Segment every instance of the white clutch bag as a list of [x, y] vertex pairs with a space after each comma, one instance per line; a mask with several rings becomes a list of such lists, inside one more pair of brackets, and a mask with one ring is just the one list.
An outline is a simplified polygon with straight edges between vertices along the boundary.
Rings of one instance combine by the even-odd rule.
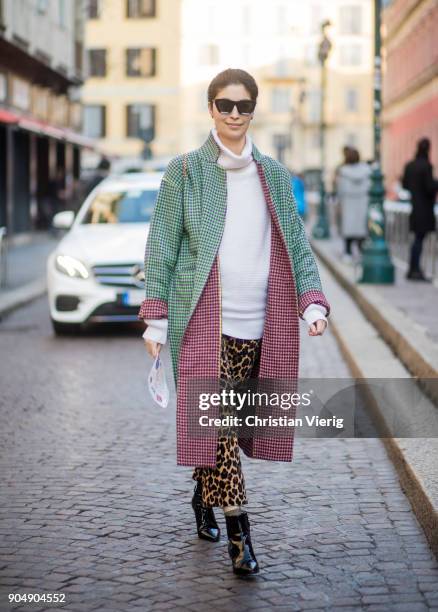
[[154, 361], [148, 376], [148, 384], [150, 393], [154, 401], [161, 407], [167, 407], [169, 399], [169, 393], [163, 363], [159, 353]]

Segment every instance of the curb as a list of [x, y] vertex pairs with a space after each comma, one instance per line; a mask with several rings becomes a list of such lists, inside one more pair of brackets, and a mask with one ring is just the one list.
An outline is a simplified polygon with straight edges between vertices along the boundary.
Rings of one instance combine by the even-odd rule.
[[40, 278], [18, 288], [0, 294], [0, 319], [2, 318], [16, 309], [27, 304], [32, 301], [45, 294], [47, 290], [46, 278]]
[[[367, 408], [378, 428], [384, 434], [380, 439], [384, 445], [387, 453], [398, 474], [401, 486], [411, 504], [413, 510], [424, 531], [432, 551], [438, 560], [438, 507], [434, 505], [433, 501], [424, 487], [421, 479], [410, 464], [401, 446], [395, 438], [391, 437], [384, 418], [379, 408], [379, 404], [371, 389], [366, 395]], [[342, 336], [336, 323], [332, 321], [331, 327], [342, 354], [355, 378], [364, 378], [363, 374]], [[386, 433], [387, 437], [383, 437]]]
[[373, 285], [363, 285], [357, 284], [353, 277], [353, 270], [349, 275], [337, 261], [329, 254], [323, 245], [312, 240], [311, 245], [316, 254], [343, 288], [349, 293], [363, 313], [413, 376], [421, 379], [420, 383], [425, 392], [432, 401], [438, 404], [438, 347], [423, 334], [421, 334], [409, 318], [393, 306], [373, 289]]
[[[438, 438], [427, 438], [428, 424], [436, 431], [438, 426], [438, 412], [433, 402], [429, 400], [424, 389], [423, 402], [419, 402], [414, 412], [408, 397], [404, 397], [402, 391], [389, 387], [387, 401], [382, 404], [381, 398], [374, 388], [373, 379], [386, 378], [397, 381], [399, 379], [411, 380], [410, 371], [399, 361], [398, 356], [380, 335], [374, 320], [370, 321], [363, 301], [357, 300], [357, 293], [349, 290], [350, 281], [343, 276], [323, 254], [320, 258], [323, 265], [320, 269], [321, 276], [326, 276], [323, 283], [336, 301], [338, 310], [330, 316], [332, 330], [341, 352], [355, 379], [364, 379], [364, 397], [366, 407], [378, 431], [378, 436], [384, 445], [388, 456], [397, 472], [401, 486], [409, 501], [416, 517], [421, 525], [433, 553], [438, 560], [438, 489], [435, 475], [437, 470]], [[401, 424], [409, 426], [416, 419], [423, 422], [425, 433], [408, 438], [394, 437], [390, 427], [392, 414], [397, 414], [401, 419]], [[314, 247], [315, 252], [319, 257], [320, 249]], [[367, 353], [362, 350], [364, 344], [367, 344]]]

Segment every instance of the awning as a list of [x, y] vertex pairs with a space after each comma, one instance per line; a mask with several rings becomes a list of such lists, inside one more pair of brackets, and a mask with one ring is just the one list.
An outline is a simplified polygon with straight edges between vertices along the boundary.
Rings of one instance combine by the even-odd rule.
[[44, 122], [38, 120], [25, 117], [21, 117], [18, 123], [18, 126], [23, 129], [34, 132], [38, 134], [49, 136], [60, 140], [64, 140], [64, 130], [50, 125]]
[[95, 149], [95, 140], [88, 137], [69, 128], [64, 128], [56, 127], [43, 121], [0, 108], [0, 123], [14, 124], [20, 128], [44, 136], [54, 138], [61, 141], [65, 141], [76, 145], [90, 149]]
[[95, 144], [96, 146], [95, 140], [84, 135], [76, 132], [67, 128], [63, 130], [64, 134], [64, 138], [69, 142], [76, 145], [92, 149], [95, 149]]
[[16, 114], [6, 110], [0, 108], [0, 123], [18, 123], [20, 116]]

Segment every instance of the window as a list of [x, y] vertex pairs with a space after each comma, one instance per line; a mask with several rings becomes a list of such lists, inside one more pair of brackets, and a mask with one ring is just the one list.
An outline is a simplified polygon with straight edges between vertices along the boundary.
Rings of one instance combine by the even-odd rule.
[[88, 49], [88, 56], [89, 76], [102, 77], [106, 75], [106, 49]]
[[37, 12], [40, 14], [46, 14], [48, 10], [48, 0], [37, 0], [36, 9], [37, 7]]
[[248, 44], [244, 43], [242, 46], [242, 64], [245, 65], [249, 66], [251, 57], [251, 46]]
[[304, 60], [306, 65], [309, 66], [314, 66], [318, 64], [318, 49], [317, 45], [313, 44], [309, 44], [311, 45], [307, 45], [304, 49]]
[[321, 93], [320, 89], [313, 89], [309, 91], [308, 100], [308, 105], [309, 121], [313, 123], [319, 122], [321, 119]]
[[346, 140], [345, 138], [346, 145], [353, 147], [356, 147], [358, 142], [357, 137], [358, 136], [354, 133], [347, 133], [346, 136]]
[[58, 21], [59, 25], [63, 28], [65, 28], [66, 24], [66, 11], [65, 0], [58, 0]]
[[150, 104], [133, 104], [127, 106], [127, 136], [130, 137], [140, 138], [146, 142], [151, 142], [155, 137], [155, 106]]
[[279, 35], [286, 34], [288, 30], [288, 26], [287, 11], [286, 6], [282, 5], [277, 6], [277, 12], [276, 16], [277, 22], [277, 32]]
[[352, 6], [345, 5], [340, 7], [340, 33], [347, 35], [356, 34], [360, 34], [362, 30], [362, 7], [358, 6], [350, 5]]
[[211, 5], [207, 5], [207, 19], [206, 26], [207, 30], [210, 34], [216, 32], [218, 23], [217, 12], [215, 4], [209, 4]]
[[91, 138], [103, 138], [106, 134], [106, 107], [103, 105], [86, 105], [84, 108], [84, 133]]
[[273, 143], [273, 148], [275, 149], [277, 160], [284, 164], [284, 155], [286, 150], [291, 147], [291, 139], [289, 134], [279, 133], [273, 135], [272, 141]]
[[312, 148], [316, 149], [320, 149], [321, 147], [321, 132], [318, 130], [313, 130], [311, 134], [311, 142]]
[[153, 189], [143, 189], [133, 186], [132, 188], [121, 191], [99, 191], [92, 201], [82, 222], [83, 224], [134, 223], [144, 223], [150, 221], [155, 207], [158, 191]]
[[310, 17], [310, 27], [309, 29], [311, 34], [321, 34], [321, 27], [323, 20], [322, 5], [316, 4], [311, 6]]
[[100, 0], [88, 0], [88, 18], [91, 19], [98, 19], [100, 16]]
[[156, 48], [138, 48], [136, 49], [127, 49], [126, 54], [126, 72], [127, 76], [147, 77], [156, 75]]
[[126, 13], [128, 18], [137, 18], [156, 17], [156, 4], [155, 0], [127, 0], [126, 5], [127, 6]]
[[289, 112], [291, 104], [290, 103], [290, 90], [285, 88], [273, 88], [271, 95], [271, 104], [272, 112], [276, 112], [280, 113]]
[[359, 66], [362, 62], [362, 47], [357, 44], [352, 44], [350, 45], [344, 45], [340, 46], [340, 64], [344, 66]]
[[358, 93], [357, 89], [353, 88], [347, 88], [345, 92], [345, 107], [346, 111], [351, 112], [357, 112], [358, 108]]
[[274, 68], [275, 76], [280, 78], [285, 77], [287, 77], [289, 73], [289, 65], [288, 58], [283, 56], [279, 56], [276, 61]]
[[242, 7], [242, 34], [245, 35], [249, 35], [251, 32], [251, 18], [252, 12], [249, 4], [247, 4]]
[[203, 112], [207, 111], [208, 106], [208, 102], [206, 94], [204, 89], [202, 89], [198, 91], [198, 111]]
[[203, 45], [200, 50], [200, 61], [201, 65], [215, 65], [219, 63], [219, 46], [212, 44], [210, 45]]

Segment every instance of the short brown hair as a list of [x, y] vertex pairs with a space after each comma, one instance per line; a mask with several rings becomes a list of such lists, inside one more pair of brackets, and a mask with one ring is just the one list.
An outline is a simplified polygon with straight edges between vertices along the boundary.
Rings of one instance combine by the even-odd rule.
[[359, 162], [360, 160], [360, 155], [358, 150], [354, 148], [350, 147], [349, 148], [345, 156], [345, 163], [348, 164], [355, 164]]
[[254, 78], [247, 72], [241, 69], [233, 69], [229, 68], [216, 75], [209, 85], [207, 94], [208, 96], [208, 104], [212, 103], [219, 91], [230, 84], [242, 84], [249, 93], [251, 100], [256, 101], [258, 96], [258, 87]]

